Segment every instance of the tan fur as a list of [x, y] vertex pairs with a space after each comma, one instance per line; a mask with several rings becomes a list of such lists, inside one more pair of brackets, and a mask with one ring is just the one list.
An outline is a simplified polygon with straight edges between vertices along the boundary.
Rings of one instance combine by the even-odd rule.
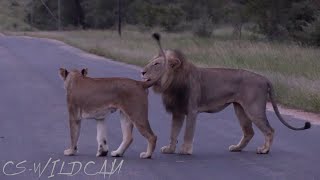
[[64, 82], [64, 86], [67, 93], [67, 103], [68, 107], [71, 141], [71, 147], [63, 152], [66, 155], [74, 155], [77, 150], [77, 144], [80, 132], [81, 120], [85, 118], [88, 119], [95, 119], [97, 122], [97, 133], [98, 149], [97, 156], [106, 156], [108, 151], [106, 135], [106, 130], [104, 124], [104, 120], [108, 114], [113, 113], [116, 109], [120, 109], [121, 125], [124, 140], [116, 151], [111, 152], [111, 156], [122, 156], [133, 140], [132, 132], [133, 124], [148, 141], [148, 146], [147, 151], [140, 154], [140, 158], [150, 158], [155, 148], [157, 138], [154, 134], [149, 124], [148, 117], [148, 93], [146, 89], [152, 85], [152, 82], [143, 82], [125, 78], [94, 78], [86, 77], [87, 73], [87, 68], [80, 71], [76, 70], [68, 71], [66, 69], [60, 68], [59, 73]]
[[197, 67], [188, 61], [186, 59], [182, 53], [176, 50], [168, 50], [162, 53], [159, 37], [160, 53], [153, 58], [144, 68], [142, 72], [143, 78], [152, 81], [156, 81], [153, 87], [156, 93], [161, 93], [164, 105], [167, 111], [172, 114], [172, 121], [170, 141], [169, 145], [160, 148], [162, 153], [174, 153], [176, 148], [177, 138], [186, 116], [186, 128], [184, 136], [184, 140], [180, 152], [182, 154], [192, 154], [193, 150], [193, 140], [197, 114], [203, 112], [211, 113], [218, 112], [222, 110], [229, 105], [233, 104], [238, 119], [243, 132], [243, 136], [238, 144], [229, 146], [229, 151], [241, 151], [248, 143], [254, 135], [252, 124], [255, 124], [265, 137], [265, 143], [257, 149], [257, 153], [262, 154], [268, 153], [273, 140], [274, 130], [269, 124], [266, 115], [266, 105], [268, 98], [268, 94], [278, 117], [288, 128], [295, 130], [301, 130], [310, 128], [310, 123], [306, 122], [305, 127], [299, 128], [292, 127], [283, 120], [274, 101], [272, 85], [268, 79], [255, 73], [239, 69], [211, 68], [203, 68]]

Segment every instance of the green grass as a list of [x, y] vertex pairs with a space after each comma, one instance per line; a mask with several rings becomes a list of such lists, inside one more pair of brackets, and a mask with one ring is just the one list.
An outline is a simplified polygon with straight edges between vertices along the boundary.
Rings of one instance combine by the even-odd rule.
[[[178, 34], [170, 33], [162, 33], [164, 48], [180, 49], [184, 52], [189, 60], [200, 66], [242, 68], [256, 72], [266, 76], [272, 81], [275, 87], [278, 100], [282, 105], [314, 112], [320, 112], [320, 49], [303, 47], [292, 44], [285, 44], [261, 42], [245, 40], [227, 40], [215, 37], [211, 38], [198, 38], [186, 32]], [[123, 32], [123, 36], [120, 38], [115, 31], [76, 31], [54, 32], [27, 32], [26, 35], [57, 39], [87, 51], [93, 53], [113, 59], [136, 65], [143, 66], [157, 53], [158, 49], [156, 44], [151, 37], [151, 32], [141, 32], [127, 29]]]

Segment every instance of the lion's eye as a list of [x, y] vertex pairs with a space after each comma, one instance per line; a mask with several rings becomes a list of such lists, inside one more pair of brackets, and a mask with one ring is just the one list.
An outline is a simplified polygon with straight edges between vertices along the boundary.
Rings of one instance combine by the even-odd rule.
[[156, 62], [154, 65], [159, 65], [161, 63]]

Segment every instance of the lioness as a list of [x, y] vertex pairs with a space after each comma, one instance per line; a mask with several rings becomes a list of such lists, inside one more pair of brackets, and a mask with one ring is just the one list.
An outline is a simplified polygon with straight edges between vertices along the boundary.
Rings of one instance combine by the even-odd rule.
[[174, 153], [176, 148], [177, 139], [186, 115], [186, 128], [184, 136], [184, 140], [180, 152], [182, 154], [192, 154], [193, 150], [193, 140], [197, 114], [201, 112], [214, 113], [222, 110], [232, 103], [234, 108], [242, 129], [243, 135], [239, 143], [229, 147], [229, 151], [241, 151], [248, 143], [254, 135], [252, 124], [253, 123], [261, 130], [265, 137], [265, 142], [262, 146], [257, 148], [257, 154], [265, 154], [269, 152], [273, 140], [274, 130], [269, 124], [266, 115], [266, 106], [268, 95], [277, 116], [284, 125], [293, 130], [303, 130], [311, 127], [310, 123], [306, 122], [304, 127], [298, 128], [290, 126], [281, 116], [274, 99], [274, 91], [271, 82], [266, 78], [258, 74], [244, 70], [238, 69], [212, 68], [203, 68], [197, 67], [187, 60], [181, 52], [176, 50], [169, 50], [163, 51], [160, 42], [160, 34], [154, 34], [154, 37], [157, 41], [160, 49], [160, 53], [151, 59], [142, 71], [142, 78], [146, 80], [156, 81], [153, 87], [155, 92], [161, 93], [164, 105], [167, 111], [172, 114], [172, 121], [170, 141], [169, 145], [160, 148], [162, 153]]
[[108, 152], [106, 133], [104, 122], [105, 117], [110, 113], [114, 112], [116, 109], [120, 109], [120, 117], [123, 139], [117, 150], [111, 152], [111, 156], [122, 156], [133, 140], [132, 132], [133, 124], [148, 141], [147, 151], [140, 154], [140, 158], [150, 158], [155, 148], [157, 138], [154, 134], [149, 124], [148, 117], [148, 92], [145, 90], [152, 85], [152, 82], [143, 82], [125, 78], [91, 78], [86, 76], [88, 72], [87, 69], [67, 71], [66, 69], [60, 67], [59, 73], [64, 82], [64, 86], [67, 93], [67, 101], [69, 116], [69, 121], [71, 140], [71, 147], [63, 152], [66, 155], [74, 155], [77, 150], [77, 144], [80, 132], [81, 119], [95, 119], [97, 123], [97, 134], [98, 150], [96, 156], [106, 156]]

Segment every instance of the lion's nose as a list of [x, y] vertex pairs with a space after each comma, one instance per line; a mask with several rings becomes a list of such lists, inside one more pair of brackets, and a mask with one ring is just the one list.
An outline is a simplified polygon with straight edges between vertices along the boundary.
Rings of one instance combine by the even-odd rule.
[[143, 71], [141, 73], [142, 75], [146, 75], [144, 74], [147, 72]]

